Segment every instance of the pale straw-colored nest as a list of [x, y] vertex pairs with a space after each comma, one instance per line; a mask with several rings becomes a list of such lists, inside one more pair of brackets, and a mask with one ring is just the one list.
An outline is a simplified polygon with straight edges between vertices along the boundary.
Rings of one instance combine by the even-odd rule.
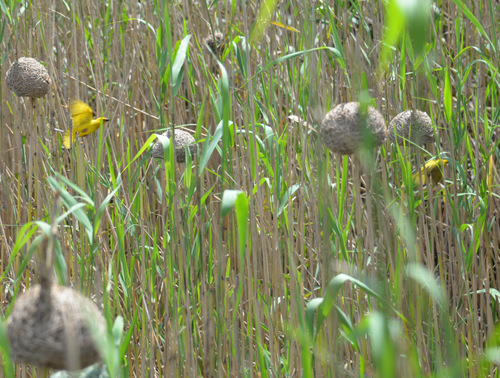
[[39, 98], [46, 95], [50, 86], [50, 78], [47, 69], [33, 58], [21, 57], [12, 64], [6, 75], [6, 81], [8, 88], [14, 92], [17, 96], [22, 97]]
[[398, 114], [389, 124], [388, 137], [392, 142], [396, 142], [401, 145], [405, 141], [410, 144], [423, 145], [430, 143], [435, 142], [434, 131], [432, 125], [432, 121], [428, 114], [419, 110], [407, 110]]
[[209, 36], [204, 39], [204, 43], [205, 47], [206, 47], [217, 56], [219, 57], [222, 53], [224, 49], [224, 38], [223, 34], [219, 32], [215, 32], [214, 34], [210, 34]]
[[375, 108], [368, 106], [365, 115], [361, 114], [360, 109], [360, 104], [357, 102], [350, 102], [337, 105], [325, 115], [320, 128], [320, 133], [325, 144], [332, 152], [340, 154], [352, 154], [365, 145], [370, 145], [374, 147], [378, 147], [385, 141], [387, 134], [386, 125], [382, 116]]
[[[194, 137], [190, 133], [180, 130], [175, 130], [173, 146], [175, 149], [174, 153], [177, 163], [186, 163], [186, 152], [190, 154], [194, 158], [198, 153], [198, 146], [195, 142]], [[156, 158], [164, 159], [164, 151], [163, 146], [161, 141], [157, 141], [153, 146], [152, 151], [152, 156]], [[168, 130], [161, 135], [171, 138], [171, 130]]]
[[89, 299], [72, 289], [54, 284], [43, 285], [37, 285], [20, 296], [16, 301], [5, 325], [11, 348], [11, 357], [14, 362], [28, 363], [37, 366], [49, 368], [69, 370], [78, 370], [100, 361], [100, 354], [96, 345], [95, 335], [104, 333], [105, 327], [105, 321], [97, 306]]

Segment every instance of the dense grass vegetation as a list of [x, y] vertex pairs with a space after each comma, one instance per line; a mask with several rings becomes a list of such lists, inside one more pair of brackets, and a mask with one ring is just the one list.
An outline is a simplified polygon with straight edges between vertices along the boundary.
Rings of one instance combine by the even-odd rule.
[[[110, 328], [104, 348], [106, 366], [112, 376], [390, 376], [499, 376], [500, 259], [499, 192], [499, 105], [500, 5], [496, 0], [437, 0], [428, 8], [426, 2], [384, 1], [133, 1], [85, 2], [0, 0], [1, 80], [0, 149], [0, 315], [5, 319], [17, 297], [37, 281], [37, 234], [55, 216], [59, 225], [55, 269], [58, 281], [82, 292], [100, 305]], [[382, 113], [387, 123], [403, 109], [421, 109], [431, 115], [437, 143], [424, 148], [386, 144], [380, 148], [351, 156], [332, 155], [318, 136], [317, 126], [332, 105], [349, 101], [369, 102]], [[53, 86], [46, 98], [34, 100], [16, 97], [5, 85], [5, 73], [16, 58], [32, 56], [47, 66]], [[95, 114], [112, 120], [69, 151], [64, 150], [60, 131], [69, 128], [68, 99], [77, 97], [91, 104]], [[169, 126], [191, 131], [202, 147], [200, 157], [178, 165], [170, 148], [165, 162], [150, 158], [149, 145]], [[412, 175], [430, 158], [448, 159], [442, 183], [413, 186]], [[0, 330], [4, 373], [29, 377], [42, 372], [10, 362], [5, 334]], [[224, 43], [218, 57], [206, 48], [204, 39], [221, 31]], [[60, 206], [53, 207], [53, 191], [60, 192]]]

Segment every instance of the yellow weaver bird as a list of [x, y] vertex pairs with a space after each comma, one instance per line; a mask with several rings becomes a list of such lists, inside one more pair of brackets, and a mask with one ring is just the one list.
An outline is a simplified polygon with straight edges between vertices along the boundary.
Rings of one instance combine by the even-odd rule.
[[72, 136], [70, 139], [70, 131], [67, 129], [63, 135], [63, 144], [66, 149], [70, 149], [76, 138], [76, 135], [83, 137], [93, 133], [105, 122], [109, 122], [109, 118], [101, 117], [94, 119], [93, 116], [93, 110], [85, 103], [77, 99], [72, 99], [70, 102], [70, 109], [73, 122], [72, 132]]
[[424, 165], [419, 172], [416, 173], [412, 176], [414, 184], [419, 185], [422, 179], [422, 184], [425, 185], [429, 176], [434, 184], [436, 184], [442, 180], [444, 167], [448, 164], [448, 160], [444, 159], [433, 159], [424, 164]]

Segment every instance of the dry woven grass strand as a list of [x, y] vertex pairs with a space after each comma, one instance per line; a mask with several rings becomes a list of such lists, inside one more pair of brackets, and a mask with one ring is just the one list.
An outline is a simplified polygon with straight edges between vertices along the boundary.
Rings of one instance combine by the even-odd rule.
[[22, 97], [39, 98], [46, 95], [50, 86], [50, 78], [47, 69], [33, 58], [21, 57], [12, 64], [6, 75], [6, 81], [8, 88], [14, 92], [17, 96]]
[[406, 140], [418, 145], [423, 145], [435, 142], [434, 131], [432, 125], [432, 121], [428, 114], [419, 110], [407, 110], [398, 114], [389, 124], [388, 137], [392, 142], [396, 142], [401, 145]]
[[[175, 130], [174, 140], [175, 156], [178, 163], [186, 163], [186, 146], [188, 146], [187, 150], [193, 157], [197, 155], [198, 151], [198, 147], [193, 136], [187, 132], [180, 130]], [[159, 141], [154, 144], [152, 151], [152, 157], [163, 159], [164, 157], [164, 152], [162, 143]], [[169, 130], [161, 135], [171, 138], [171, 130]]]
[[387, 134], [386, 125], [382, 116], [375, 108], [368, 106], [365, 117], [360, 112], [360, 104], [357, 102], [350, 102], [337, 105], [325, 115], [320, 130], [325, 145], [332, 151], [339, 154], [354, 154], [362, 145], [364, 140], [371, 138], [374, 146], [376, 147], [380, 145], [385, 141]]
[[38, 285], [27, 291], [17, 299], [6, 322], [6, 329], [11, 348], [11, 357], [14, 362], [29, 363], [36, 366], [58, 369], [71, 370], [78, 370], [100, 361], [100, 356], [93, 335], [95, 331], [102, 333], [105, 329], [105, 321], [97, 306], [89, 299], [69, 288], [53, 284], [46, 287]]

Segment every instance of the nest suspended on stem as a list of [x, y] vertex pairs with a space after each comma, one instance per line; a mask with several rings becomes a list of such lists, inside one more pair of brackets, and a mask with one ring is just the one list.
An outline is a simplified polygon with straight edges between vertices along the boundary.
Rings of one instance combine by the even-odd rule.
[[47, 69], [33, 58], [21, 57], [12, 64], [6, 75], [6, 81], [8, 88], [14, 92], [17, 96], [22, 97], [39, 98], [46, 95], [50, 86], [50, 78]]
[[[185, 131], [179, 130], [175, 130], [174, 135], [174, 139], [173, 144], [175, 156], [177, 163], [186, 163], [186, 149], [190, 155], [194, 158], [198, 153], [198, 146], [195, 141], [194, 137], [189, 133]], [[164, 151], [163, 146], [160, 140], [153, 145], [152, 150], [152, 156], [156, 158], [164, 159]], [[161, 135], [165, 136], [171, 140], [171, 130], [168, 130]]]
[[401, 145], [403, 144], [405, 140], [420, 146], [435, 142], [434, 131], [432, 125], [432, 121], [428, 114], [419, 110], [407, 110], [397, 114], [389, 124], [388, 137], [392, 142], [396, 142]]
[[211, 34], [203, 40], [205, 47], [206, 47], [218, 57], [220, 57], [224, 49], [225, 44], [224, 43], [224, 38], [223, 34], [219, 32], [215, 32], [214, 34]]
[[320, 133], [326, 146], [333, 152], [344, 155], [354, 153], [365, 145], [368, 146], [379, 147], [385, 140], [387, 135], [386, 124], [381, 114], [374, 108], [369, 105], [366, 109], [366, 114], [362, 114], [359, 102], [350, 102], [337, 105], [325, 115], [320, 128]]
[[36, 285], [21, 295], [16, 301], [6, 323], [7, 334], [11, 348], [11, 357], [14, 362], [28, 363], [37, 366], [49, 368], [69, 370], [78, 370], [95, 363], [101, 360], [99, 351], [96, 345], [95, 335], [105, 333], [105, 321], [97, 306], [89, 299], [72, 289], [55, 284]]

